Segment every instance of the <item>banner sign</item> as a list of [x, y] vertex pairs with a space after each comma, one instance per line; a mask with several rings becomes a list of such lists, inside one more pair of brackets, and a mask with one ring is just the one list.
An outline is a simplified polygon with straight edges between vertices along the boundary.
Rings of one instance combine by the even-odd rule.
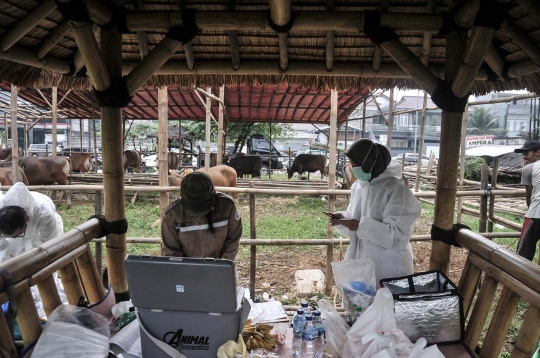
[[492, 135], [481, 135], [479, 136], [467, 136], [466, 139], [466, 146], [467, 148], [480, 146], [487, 145], [492, 145], [493, 143], [494, 136]]

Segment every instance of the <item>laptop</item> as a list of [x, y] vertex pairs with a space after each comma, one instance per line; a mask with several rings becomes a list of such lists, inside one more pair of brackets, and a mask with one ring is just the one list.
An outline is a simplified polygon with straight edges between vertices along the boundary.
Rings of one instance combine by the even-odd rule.
[[135, 307], [140, 308], [179, 311], [223, 313], [233, 313], [238, 311], [235, 268], [234, 262], [224, 259], [202, 258], [165, 257], [129, 255], [124, 262], [131, 299]]

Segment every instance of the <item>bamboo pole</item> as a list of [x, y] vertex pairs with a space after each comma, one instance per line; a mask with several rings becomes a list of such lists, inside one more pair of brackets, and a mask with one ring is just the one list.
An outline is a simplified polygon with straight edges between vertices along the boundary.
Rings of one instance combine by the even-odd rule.
[[497, 76], [499, 81], [506, 81], [503, 74], [503, 70], [505, 66], [505, 62], [498, 52], [494, 45], [490, 43], [485, 54], [484, 59], [486, 63]]
[[62, 281], [67, 299], [69, 304], [73, 305], [77, 305], [80, 297], [84, 297], [84, 293], [81, 284], [79, 276], [74, 262], [72, 261], [59, 270], [60, 272], [61, 281]]
[[39, 60], [42, 60], [49, 51], [68, 33], [70, 29], [68, 25], [68, 22], [64, 20], [64, 21], [57, 26], [49, 35], [49, 36], [42, 41], [39, 48], [36, 52], [36, 55]]
[[[166, 86], [158, 88], [158, 157], [159, 169], [158, 167], [159, 175], [159, 186], [168, 186], [168, 162], [167, 158], [168, 154], [167, 148], [168, 138], [168, 88]], [[169, 196], [167, 192], [162, 192], [159, 194], [160, 208], [160, 218], [163, 219], [164, 211], [169, 204]]]
[[42, 329], [40, 321], [30, 289], [27, 289], [16, 296], [17, 306], [18, 311], [17, 320], [25, 346], [27, 346], [38, 339], [41, 333]]
[[[145, 31], [137, 31], [137, 36], [139, 48], [141, 59], [143, 59], [148, 55], [149, 51], [148, 46], [147, 35]], [[143, 7], [142, 0], [134, 0], [134, 1], [133, 5], [135, 10], [143, 10]]]
[[4, 314], [0, 314], [0, 346], [7, 354], [7, 358], [17, 358], [19, 355], [16, 346], [9, 328]]
[[[437, 173], [436, 190], [437, 195], [434, 211], [434, 220], [433, 224], [443, 229], [448, 230], [452, 228], [454, 215], [456, 192], [456, 183], [460, 145], [461, 121], [463, 114], [462, 112], [454, 112], [442, 111], [441, 134], [439, 162]], [[445, 76], [445, 81], [450, 82], [454, 77], [455, 71], [461, 60], [463, 51], [466, 43], [466, 34], [456, 33], [451, 33], [446, 36], [447, 47], [445, 67], [446, 71]], [[433, 242], [430, 260], [430, 270], [439, 270], [446, 273], [448, 269], [450, 257], [450, 246], [440, 242]]]
[[11, 133], [12, 141], [11, 145], [12, 149], [12, 171], [13, 181], [16, 182], [18, 181], [19, 171], [18, 161], [19, 157], [18, 146], [17, 115], [17, 107], [18, 89], [15, 85], [11, 84], [11, 106], [10, 110], [11, 128]]
[[[217, 165], [221, 165], [223, 160], [224, 151], [225, 143], [224, 130], [223, 132], [224, 124], [224, 113], [225, 109], [222, 105], [218, 105], [219, 114], [218, 115], [218, 121], [217, 156]], [[225, 87], [221, 85], [219, 95], [220, 100], [224, 103], [225, 99]]]
[[487, 358], [497, 358], [504, 342], [504, 338], [516, 311], [520, 297], [506, 287], [504, 287], [500, 297], [492, 320], [484, 341], [490, 344], [484, 344], [480, 350], [480, 356]]
[[[366, 98], [364, 98], [363, 108], [362, 113], [362, 133], [361, 131], [362, 138], [365, 138], [366, 136], [365, 132], [366, 124], [366, 115], [365, 117], [366, 111]], [[345, 141], [345, 151], [348, 147], [347, 146], [347, 141]], [[346, 131], [346, 134], [348, 134], [348, 128]], [[346, 123], [348, 124], [348, 120]]]
[[540, 66], [540, 50], [536, 44], [527, 37], [527, 35], [523, 34], [521, 30], [514, 24], [506, 20], [504, 20], [501, 26], [501, 31], [506, 35], [515, 41], [528, 56], [532, 60], [538, 65]]
[[[493, 215], [493, 219], [492, 220], [496, 223], [515, 230], [519, 230], [520, 231], [522, 227], [522, 225], [495, 215]], [[466, 213], [470, 215], [474, 215], [480, 217], [481, 217], [481, 214], [479, 210], [476, 210], [465, 207], [462, 207], [462, 212]]]
[[[481, 232], [486, 232], [487, 219], [488, 217], [487, 208], [488, 200], [487, 196], [481, 197], [480, 202], [479, 228], [478, 231]], [[488, 183], [489, 167], [486, 165], [481, 165], [481, 189], [486, 190], [488, 189]]]
[[392, 143], [392, 133], [394, 121], [393, 122], [394, 116], [393, 118], [394, 96], [394, 89], [392, 88], [391, 87], [390, 92], [389, 111], [388, 116], [388, 120], [387, 124], [388, 126], [387, 135], [386, 146], [388, 149], [390, 153], [392, 153], [391, 149]]
[[[465, 164], [466, 142], [466, 126], [468, 118], [468, 112], [469, 104], [467, 104], [464, 111], [462, 119], [461, 139], [460, 148], [460, 156], [459, 173], [460, 177], [459, 182], [459, 190], [462, 191], [464, 182], [465, 170]], [[459, 196], [458, 201], [457, 222], [461, 223], [461, 214], [463, 206], [463, 198]]]
[[[388, 127], [389, 123], [385, 116], [385, 115], [381, 109], [377, 101], [376, 100], [375, 96], [374, 96], [372, 91], [370, 89], [369, 91], [374, 103], [375, 103], [380, 113], [380, 114]], [[366, 118], [364, 115], [364, 119]]]
[[458, 291], [462, 300], [464, 317], [468, 317], [468, 313], [477, 288], [478, 282], [480, 278], [482, 272], [477, 266], [473, 265], [468, 257], [465, 263], [460, 279], [458, 286]]
[[[205, 139], [205, 161], [204, 172], [208, 174], [208, 169], [210, 166], [210, 152], [211, 130], [211, 105], [212, 103], [210, 97], [206, 96], [206, 116]], [[211, 87], [207, 87], [206, 93], [211, 94]]]
[[530, 305], [525, 315], [520, 332], [514, 346], [514, 350], [512, 354], [512, 358], [526, 358], [531, 357], [537, 347], [537, 343], [540, 338], [540, 308]]
[[7, 112], [4, 112], [4, 124], [5, 140], [5, 144], [6, 148], [10, 146], [8, 144], [9, 142], [9, 136], [8, 127]]
[[[217, 31], [221, 30], [226, 31], [232, 30], [251, 31], [273, 31], [269, 25], [267, 10], [232, 11], [210, 10], [198, 10], [195, 16], [195, 20], [199, 28], [211, 28]], [[295, 11], [295, 22], [290, 32], [307, 31], [341, 31], [356, 32], [363, 27], [365, 13], [361, 11]], [[390, 13], [380, 13], [380, 25], [389, 27], [396, 31], [439, 33], [442, 25], [442, 16], [437, 14]], [[156, 11], [131, 11], [126, 16], [126, 24], [130, 32], [142, 31], [165, 32], [172, 26], [183, 25], [181, 11], [160, 10]], [[276, 10], [280, 14], [285, 14], [285, 5]], [[270, 9], [274, 8], [271, 4]], [[274, 19], [274, 15], [270, 16]]]
[[90, 19], [98, 25], [102, 26], [109, 24], [113, 20], [114, 14], [112, 10], [109, 6], [102, 2], [98, 0], [85, 0], [86, 5]]
[[[256, 264], [257, 246], [253, 245], [250, 249], [250, 290], [252, 300], [255, 296], [256, 270]], [[256, 213], [255, 208], [256, 200], [254, 194], [249, 194], [250, 220], [250, 238], [253, 242], [257, 239], [256, 234]], [[256, 184], [252, 181], [249, 182], [250, 188], [254, 188]]]
[[152, 50], [126, 77], [126, 84], [130, 95], [134, 95], [137, 91], [154, 73], [158, 69], [170, 58], [171, 58], [176, 51], [183, 45], [178, 41], [165, 36]]
[[37, 284], [38, 290], [43, 304], [43, 308], [48, 318], [54, 310], [60, 305], [62, 304], [55, 281], [53, 275], [48, 275], [44, 280]]
[[482, 283], [482, 287], [478, 295], [477, 301], [473, 308], [471, 316], [467, 325], [467, 330], [465, 331], [464, 342], [473, 350], [475, 350], [486, 321], [497, 287], [498, 282], [490, 277], [485, 277]]
[[537, 20], [540, 20], [540, 4], [539, 4], [534, 0], [516, 0], [516, 2], [526, 10], [524, 13], [530, 14], [535, 17], [536, 17]]
[[89, 303], [96, 303], [101, 301], [104, 297], [105, 293], [101, 279], [101, 275], [98, 272], [97, 268], [93, 259], [92, 252], [88, 243], [87, 246], [87, 252], [76, 258], [76, 263], [82, 282], [84, 286]]
[[[108, 221], [115, 221], [125, 219], [124, 183], [122, 125], [122, 112], [121, 108], [102, 107], [102, 141], [103, 163], [103, 176], [105, 203], [105, 216]], [[107, 239], [108, 278], [113, 287], [117, 301], [128, 300], [129, 296], [128, 285], [123, 265], [126, 252], [125, 234], [108, 234]], [[107, 60], [107, 70], [113, 78], [121, 78], [122, 56], [122, 36], [117, 29], [101, 29], [101, 44], [102, 54]]]
[[8, 30], [2, 36], [0, 40], [0, 46], [3, 51], [7, 51], [26, 34], [36, 26], [51, 13], [55, 10], [56, 4], [54, 0], [45, 0], [40, 2], [22, 19], [14, 25], [10, 26]]
[[81, 23], [74, 23], [70, 21], [70, 25], [74, 39], [81, 54], [89, 76], [91, 78], [93, 85], [98, 91], [102, 91], [108, 88], [111, 82], [111, 78], [105, 62], [100, 55], [101, 51], [96, 39], [90, 23], [83, 24]]
[[424, 90], [423, 109], [422, 107], [421, 123], [419, 139], [418, 150], [418, 155], [419, 161], [418, 159], [417, 167], [415, 183], [415, 192], [418, 192], [419, 188], [419, 182], [421, 174], [423, 149], [425, 128], [427, 99], [427, 94]]
[[[272, 20], [277, 26], [282, 26], [288, 23], [290, 19], [291, 15], [291, 0], [269, 0], [270, 14]], [[279, 55], [280, 69], [285, 71], [288, 67], [288, 33], [283, 33], [279, 32], [278, 35], [279, 51]]]
[[[329, 164], [328, 183], [329, 189], [334, 189], [336, 181], [336, 158], [337, 136], [337, 124], [338, 102], [338, 91], [335, 89], [331, 89], [331, 102], [330, 123], [329, 140], [328, 138], [330, 160], [329, 158]], [[332, 268], [331, 264], [333, 260], [333, 246], [328, 244], [326, 255], [326, 272], [325, 293], [328, 297], [332, 292]], [[335, 196], [331, 195], [328, 198], [328, 212], [335, 212]], [[333, 239], [334, 231], [333, 227], [327, 222], [327, 239]]]
[[[95, 242], [95, 255], [96, 267], [101, 276], [103, 270], [103, 250], [101, 242]], [[102, 206], [103, 200], [102, 195], [102, 191], [96, 189], [94, 199], [95, 215], [102, 215]]]
[[[493, 230], [493, 221], [492, 221], [494, 214], [495, 201], [495, 197], [494, 196], [490, 196], [489, 200], [488, 217], [489, 221], [488, 222], [488, 232], [492, 232]], [[491, 186], [492, 189], [496, 189], [497, 185], [497, 179], [498, 161], [499, 157], [493, 157], [493, 162]]]
[[[57, 112], [58, 102], [57, 87], [53, 85], [52, 90], [51, 108], [52, 116], [52, 156], [56, 156], [57, 152], [56, 147], [57, 149]], [[81, 144], [81, 153], [82, 151], [82, 142]]]

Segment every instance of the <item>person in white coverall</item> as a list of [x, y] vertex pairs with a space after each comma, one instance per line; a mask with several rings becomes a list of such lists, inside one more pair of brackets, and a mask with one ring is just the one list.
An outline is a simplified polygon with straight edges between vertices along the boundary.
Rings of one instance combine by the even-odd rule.
[[346, 252], [345, 259], [372, 259], [375, 264], [375, 271], [377, 283], [382, 279], [409, 275], [413, 273], [413, 257], [410, 239], [416, 221], [421, 213], [421, 205], [401, 180], [402, 176], [401, 165], [392, 160], [389, 151], [383, 146], [366, 139], [360, 139], [352, 144], [345, 153], [351, 162], [352, 170], [358, 180], [352, 186], [349, 206], [346, 211], [334, 213], [338, 218], [330, 218], [330, 222], [339, 234], [350, 237], [350, 245]]
[[61, 218], [56, 212], [55, 206], [50, 198], [40, 193], [34, 192], [30, 192], [23, 183], [15, 183], [0, 199], [0, 262], [5, 261], [37, 246], [63, 233], [63, 223]]

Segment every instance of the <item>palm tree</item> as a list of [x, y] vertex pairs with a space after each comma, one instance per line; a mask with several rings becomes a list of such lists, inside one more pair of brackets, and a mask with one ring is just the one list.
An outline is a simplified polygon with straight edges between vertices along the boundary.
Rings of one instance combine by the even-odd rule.
[[475, 107], [472, 113], [469, 114], [468, 119], [467, 128], [468, 126], [467, 133], [470, 134], [488, 134], [494, 129], [498, 128], [498, 117], [493, 117], [488, 108], [482, 107]]

